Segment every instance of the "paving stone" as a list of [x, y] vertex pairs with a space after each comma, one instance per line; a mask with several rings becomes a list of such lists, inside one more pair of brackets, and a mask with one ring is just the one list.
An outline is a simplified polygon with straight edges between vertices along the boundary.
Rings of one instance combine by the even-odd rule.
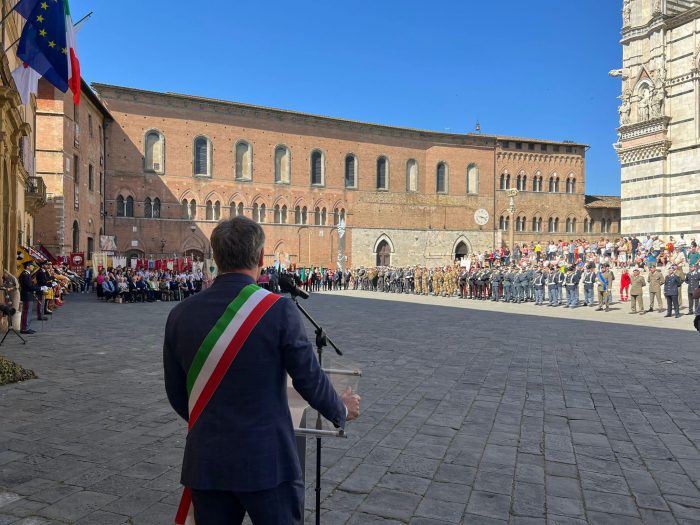
[[511, 495], [497, 494], [473, 490], [470, 497], [467, 507], [467, 513], [504, 520], [509, 520]]
[[586, 508], [590, 510], [632, 516], [638, 516], [639, 514], [633, 498], [629, 496], [594, 491], [584, 490], [584, 497]]
[[367, 497], [360, 507], [360, 511], [379, 517], [386, 518], [392, 518], [407, 522], [413, 515], [415, 510], [420, 502], [421, 498], [414, 494], [381, 488], [375, 488]]
[[59, 501], [42, 509], [40, 512], [42, 516], [68, 521], [75, 521], [100, 508], [117, 498], [113, 495], [100, 493], [89, 491], [83, 491], [74, 493]]

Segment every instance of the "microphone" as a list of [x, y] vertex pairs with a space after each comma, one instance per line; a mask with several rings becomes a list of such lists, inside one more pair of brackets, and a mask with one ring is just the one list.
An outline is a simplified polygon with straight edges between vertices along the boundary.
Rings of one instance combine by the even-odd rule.
[[304, 290], [299, 288], [296, 284], [292, 276], [287, 274], [284, 274], [279, 276], [279, 285], [282, 292], [291, 294], [292, 298], [299, 297], [303, 299], [309, 299], [309, 293]]

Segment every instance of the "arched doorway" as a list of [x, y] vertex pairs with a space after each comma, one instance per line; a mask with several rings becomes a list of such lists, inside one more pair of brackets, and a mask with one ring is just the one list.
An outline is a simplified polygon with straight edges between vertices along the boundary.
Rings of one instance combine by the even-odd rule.
[[455, 248], [454, 259], [457, 260], [461, 260], [465, 258], [469, 255], [469, 250], [467, 245], [464, 241], [460, 241]]
[[391, 266], [391, 249], [389, 244], [386, 240], [382, 240], [377, 247], [376, 256], [376, 266]]
[[72, 229], [72, 250], [74, 253], [79, 251], [79, 234], [80, 236], [79, 226], [77, 221], [74, 221]]
[[189, 249], [185, 251], [185, 255], [186, 257], [190, 257], [192, 258], [194, 262], [203, 262], [204, 258], [204, 255], [202, 251], [195, 249]]

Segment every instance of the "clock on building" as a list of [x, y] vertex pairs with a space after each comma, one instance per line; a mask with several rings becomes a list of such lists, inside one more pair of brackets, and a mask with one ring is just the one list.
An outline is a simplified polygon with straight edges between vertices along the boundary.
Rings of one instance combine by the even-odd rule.
[[489, 214], [487, 210], [482, 208], [477, 210], [476, 210], [474, 214], [474, 219], [477, 224], [481, 226], [482, 226], [488, 223], [489, 219]]

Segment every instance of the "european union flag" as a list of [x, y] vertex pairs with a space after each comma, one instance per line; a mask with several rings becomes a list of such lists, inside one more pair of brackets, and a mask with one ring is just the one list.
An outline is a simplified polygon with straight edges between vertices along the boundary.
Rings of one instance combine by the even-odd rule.
[[15, 10], [27, 20], [19, 42], [17, 56], [62, 92], [66, 92], [69, 86], [68, 81], [68, 56], [66, 28], [66, 18], [64, 0], [20, 0]]

